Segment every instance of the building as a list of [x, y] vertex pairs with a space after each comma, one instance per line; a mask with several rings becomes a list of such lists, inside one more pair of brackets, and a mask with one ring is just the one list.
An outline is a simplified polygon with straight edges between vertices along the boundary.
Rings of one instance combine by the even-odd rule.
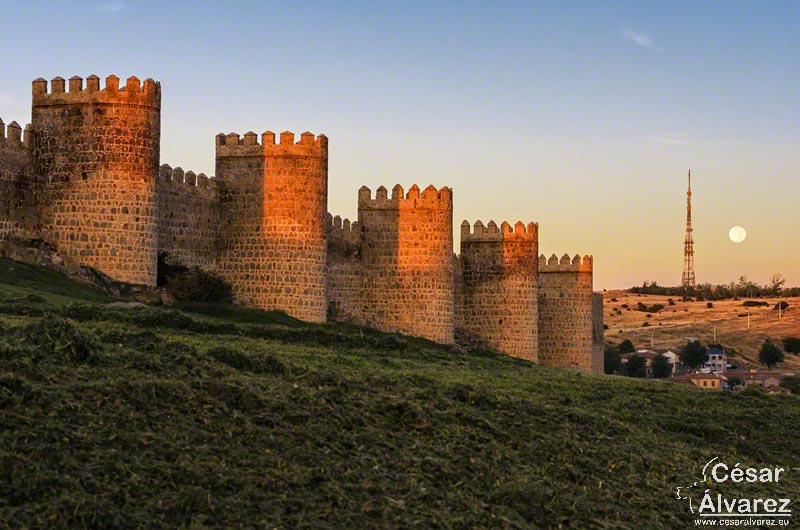
[[727, 358], [724, 350], [716, 348], [708, 348], [708, 361], [700, 366], [700, 371], [707, 373], [723, 373], [727, 368]]
[[727, 379], [722, 373], [695, 373], [676, 376], [669, 379], [673, 383], [686, 385], [704, 389], [724, 389]]

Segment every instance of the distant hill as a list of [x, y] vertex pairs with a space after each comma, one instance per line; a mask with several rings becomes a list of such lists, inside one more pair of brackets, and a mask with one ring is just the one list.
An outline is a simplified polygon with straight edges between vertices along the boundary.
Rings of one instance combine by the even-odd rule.
[[[605, 332], [606, 345], [617, 344], [627, 337], [638, 347], [650, 348], [652, 343], [657, 348], [670, 348], [676, 351], [691, 338], [701, 340], [705, 345], [714, 342], [714, 331], [716, 326], [716, 341], [726, 347], [735, 349], [743, 367], [758, 367], [758, 352], [765, 339], [770, 338], [778, 344], [786, 336], [800, 336], [800, 297], [785, 297], [712, 301], [700, 301], [682, 302], [680, 297], [635, 294], [627, 291], [604, 291], [604, 321], [608, 328]], [[782, 366], [788, 369], [800, 369], [800, 356], [786, 353], [786, 361]], [[652, 314], [636, 310], [640, 302], [649, 308], [658, 304], [664, 308]], [[773, 307], [781, 301], [789, 303], [788, 308], [780, 312]], [[748, 300], [766, 304], [759, 306], [745, 304]], [[676, 305], [669, 305], [670, 298]]]
[[[685, 500], [676, 499], [676, 488], [696, 481], [703, 464], [717, 456], [749, 466], [800, 468], [800, 399], [792, 395], [769, 396], [756, 392], [709, 392], [670, 384], [544, 368], [492, 352], [463, 353], [422, 340], [340, 325], [310, 325], [282, 315], [227, 306], [194, 306], [191, 312], [143, 306], [113, 299], [40, 268], [0, 261], [0, 528], [350, 528], [687, 528], [693, 523]], [[732, 484], [729, 495], [800, 497], [800, 481], [792, 475], [778, 485]]]

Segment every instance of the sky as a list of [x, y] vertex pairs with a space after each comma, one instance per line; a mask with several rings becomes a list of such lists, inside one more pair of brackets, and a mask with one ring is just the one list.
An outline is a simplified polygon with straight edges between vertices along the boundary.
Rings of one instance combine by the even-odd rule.
[[[31, 81], [39, 77], [152, 77], [162, 84], [162, 129], [161, 162], [210, 175], [214, 174], [214, 135], [220, 132], [308, 131], [329, 136], [329, 211], [355, 220], [359, 186], [450, 186], [454, 191], [454, 228], [463, 220], [539, 222], [540, 253], [594, 255], [594, 289], [630, 287], [651, 280], [663, 285], [679, 285], [682, 271], [687, 169], [692, 170], [695, 255], [697, 282], [728, 283], [742, 277], [765, 284], [773, 273], [782, 273], [790, 286], [800, 284], [800, 2], [638, 2], [437, 2], [270, 2], [266, 1], [204, 2], [113, 0], [62, 2], [0, 0], [4, 31], [0, 32], [0, 119], [29, 122]], [[736, 245], [728, 239], [728, 230], [737, 224], [747, 229], [747, 240]]]

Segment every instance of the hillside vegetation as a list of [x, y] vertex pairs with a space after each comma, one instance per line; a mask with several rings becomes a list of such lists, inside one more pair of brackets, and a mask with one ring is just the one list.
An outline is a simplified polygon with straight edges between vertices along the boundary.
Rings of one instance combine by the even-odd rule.
[[[800, 297], [780, 297], [757, 299], [734, 299], [713, 301], [710, 308], [708, 301], [682, 301], [680, 297], [653, 295], [641, 295], [625, 291], [608, 291], [604, 294], [604, 320], [608, 328], [605, 333], [606, 345], [614, 345], [628, 338], [639, 348], [670, 348], [677, 352], [690, 338], [700, 340], [705, 344], [719, 342], [727, 349], [735, 350], [734, 361], [743, 367], [762, 368], [758, 362], [758, 352], [764, 341], [769, 338], [778, 345], [785, 336], [800, 336]], [[776, 369], [800, 370], [800, 356], [787, 354], [786, 360]], [[640, 302], [649, 308], [664, 306], [653, 313], [638, 310]], [[781, 301], [788, 303], [788, 307], [780, 312], [774, 308]]]
[[222, 306], [196, 306], [190, 311], [124, 305], [38, 268], [0, 260], [0, 528], [521, 528], [685, 528], [692, 523], [686, 500], [676, 500], [675, 489], [697, 480], [704, 463], [716, 456], [746, 465], [792, 468], [779, 484], [728, 486], [719, 491], [751, 497], [779, 495], [800, 499], [800, 400], [795, 396], [769, 396], [754, 392], [707, 392], [667, 384], [549, 369], [490, 352], [461, 353], [426, 341], [338, 325], [309, 325], [279, 314]]

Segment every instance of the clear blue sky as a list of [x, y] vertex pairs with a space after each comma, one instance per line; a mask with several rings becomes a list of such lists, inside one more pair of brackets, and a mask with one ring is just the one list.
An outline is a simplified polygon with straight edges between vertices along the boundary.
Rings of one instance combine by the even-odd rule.
[[[744, 274], [761, 284], [778, 271], [793, 285], [800, 284], [800, 104], [800, 2], [313, 2], [150, 2], [130, 0], [99, 0], [95, 2], [2, 2], [0, 118], [25, 122], [30, 120], [30, 81], [38, 77], [105, 75], [152, 77], [162, 83], [162, 162], [213, 175], [215, 133], [265, 130], [325, 133], [330, 139], [330, 211], [354, 219], [358, 187], [415, 183], [454, 187], [456, 227], [462, 220], [539, 221], [541, 252], [595, 255], [595, 288], [623, 287], [649, 280], [677, 285], [681, 274], [686, 169], [693, 168], [697, 281], [728, 282]], [[733, 224], [747, 228], [748, 240], [736, 246], [726, 238]]]

